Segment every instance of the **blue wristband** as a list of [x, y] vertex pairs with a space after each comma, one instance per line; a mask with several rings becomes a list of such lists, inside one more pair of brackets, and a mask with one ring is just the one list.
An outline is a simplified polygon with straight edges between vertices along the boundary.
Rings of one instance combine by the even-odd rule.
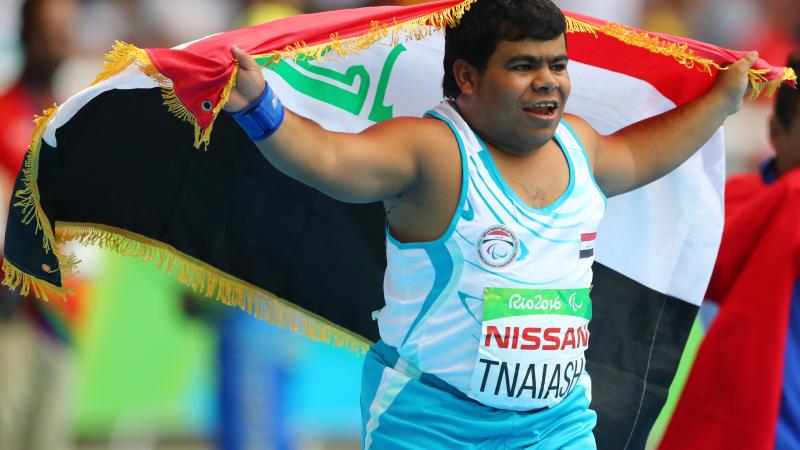
[[285, 114], [284, 108], [279, 100], [274, 94], [268, 83], [262, 95], [249, 106], [241, 111], [231, 114], [234, 119], [245, 131], [250, 139], [254, 141], [259, 141], [268, 138], [279, 128], [283, 121]]

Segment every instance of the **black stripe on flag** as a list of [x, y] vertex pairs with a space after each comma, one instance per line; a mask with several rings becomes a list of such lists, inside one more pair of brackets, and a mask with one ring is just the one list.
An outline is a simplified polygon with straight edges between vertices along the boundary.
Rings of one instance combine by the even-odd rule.
[[267, 161], [226, 112], [218, 116], [208, 151], [194, 149], [192, 125], [181, 123], [164, 107], [160, 88], [107, 91], [94, 98], [56, 132], [58, 150], [43, 143], [38, 181], [48, 219], [68, 222], [95, 223], [124, 229], [165, 243], [194, 258], [266, 290], [374, 342], [380, 336], [370, 314], [383, 306], [383, 278], [385, 266], [384, 210], [379, 203], [356, 205], [341, 203], [280, 173]]
[[595, 436], [599, 450], [644, 449], [650, 431], [665, 402], [688, 336], [699, 307], [649, 288], [599, 263], [595, 263], [592, 296], [593, 316], [589, 326], [591, 334], [587, 356], [587, 370], [592, 380], [592, 408], [599, 414]]

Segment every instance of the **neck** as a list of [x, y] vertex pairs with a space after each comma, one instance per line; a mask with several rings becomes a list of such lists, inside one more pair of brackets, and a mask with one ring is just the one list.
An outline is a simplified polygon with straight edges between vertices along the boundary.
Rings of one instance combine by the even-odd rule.
[[38, 107], [49, 107], [54, 101], [54, 97], [52, 89], [52, 73], [45, 74], [41, 71], [32, 70], [27, 66], [20, 77], [21, 83], [27, 93], [31, 98], [32, 102]]
[[549, 140], [545, 141], [540, 144], [524, 148], [519, 148], [509, 145], [508, 145], [496, 140], [490, 136], [473, 127], [474, 132], [484, 141], [489, 149], [497, 152], [501, 152], [506, 155], [514, 157], [524, 157], [532, 155], [536, 153], [546, 145]]
[[43, 63], [39, 63], [29, 60], [24, 65], [21, 77], [25, 85], [33, 89], [40, 90], [50, 90], [55, 73], [58, 64], [53, 62]]
[[800, 166], [800, 156], [790, 157], [784, 155], [776, 158], [776, 166], [775, 166], [779, 176], [781, 176], [790, 171]]

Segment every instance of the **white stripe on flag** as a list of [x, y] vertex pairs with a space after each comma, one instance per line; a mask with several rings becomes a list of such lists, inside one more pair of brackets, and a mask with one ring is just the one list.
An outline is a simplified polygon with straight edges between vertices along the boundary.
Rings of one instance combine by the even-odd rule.
[[[599, 237], [595, 249], [597, 261], [650, 288], [697, 305], [701, 303], [715, 260], [721, 236], [724, 175], [723, 135], [721, 128], [702, 149], [672, 173], [640, 189], [609, 199], [606, 215], [598, 231]], [[632, 123], [673, 108], [674, 104], [647, 82], [622, 74], [572, 61], [569, 67], [572, 83], [572, 92], [566, 110], [585, 119], [602, 134], [609, 134]]]

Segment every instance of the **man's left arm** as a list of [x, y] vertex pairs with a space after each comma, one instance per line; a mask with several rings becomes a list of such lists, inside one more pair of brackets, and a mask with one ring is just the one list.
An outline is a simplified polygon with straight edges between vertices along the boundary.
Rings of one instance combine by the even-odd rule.
[[755, 51], [746, 56], [719, 73], [717, 79], [706, 94], [684, 105], [661, 114], [633, 124], [607, 136], [598, 135], [584, 120], [573, 117], [568, 120], [576, 129], [593, 162], [594, 174], [599, 186], [608, 197], [624, 193], [649, 183], [669, 173], [684, 162], [706, 143], [727, 117], [739, 110], [748, 84], [748, 72], [759, 56]]

